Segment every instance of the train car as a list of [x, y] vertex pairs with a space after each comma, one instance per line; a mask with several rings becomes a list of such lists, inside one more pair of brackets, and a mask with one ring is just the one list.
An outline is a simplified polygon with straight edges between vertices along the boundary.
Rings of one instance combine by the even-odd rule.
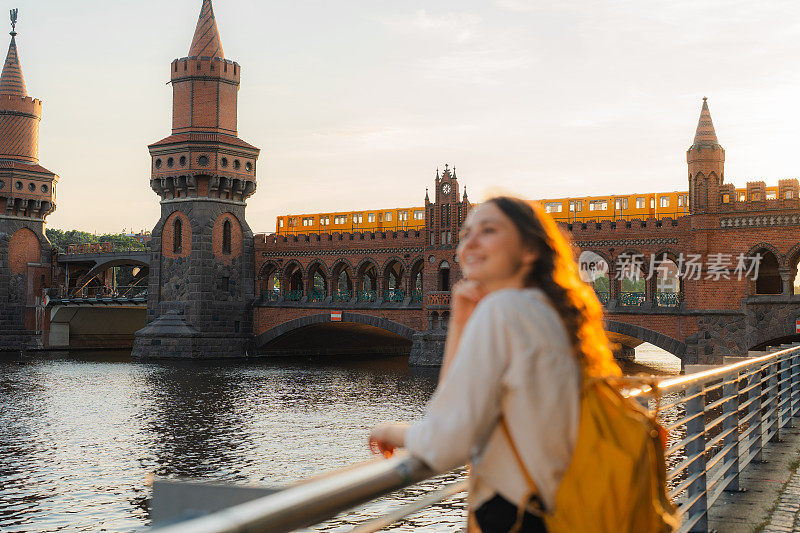
[[407, 207], [401, 208], [339, 212], [331, 212], [277, 216], [276, 227], [276, 234], [304, 234], [358, 232], [396, 231], [418, 230], [425, 228], [425, 207]]

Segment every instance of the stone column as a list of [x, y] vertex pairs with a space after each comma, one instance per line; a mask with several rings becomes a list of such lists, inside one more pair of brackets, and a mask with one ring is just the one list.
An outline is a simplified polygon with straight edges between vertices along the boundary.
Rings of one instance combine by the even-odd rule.
[[789, 295], [793, 294], [793, 285], [792, 272], [790, 268], [779, 268], [779, 274], [781, 278], [782, 282], [782, 295]]

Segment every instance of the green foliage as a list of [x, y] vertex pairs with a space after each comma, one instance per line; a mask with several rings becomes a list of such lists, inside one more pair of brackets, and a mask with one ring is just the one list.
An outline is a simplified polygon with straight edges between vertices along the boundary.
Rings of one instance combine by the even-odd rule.
[[149, 248], [149, 244], [140, 242], [132, 237], [121, 234], [111, 234], [95, 235], [79, 230], [63, 230], [47, 228], [46, 235], [49, 241], [62, 253], [67, 251], [67, 245], [74, 244], [112, 242], [119, 248], [137, 250], [145, 250]]
[[644, 293], [646, 289], [646, 280], [640, 277], [638, 280], [625, 277], [622, 278], [621, 288], [622, 292]]

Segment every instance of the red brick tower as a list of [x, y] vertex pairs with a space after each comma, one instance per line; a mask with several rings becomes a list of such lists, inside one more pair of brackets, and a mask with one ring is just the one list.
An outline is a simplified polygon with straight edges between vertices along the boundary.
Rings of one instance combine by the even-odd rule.
[[256, 190], [256, 164], [260, 150], [237, 137], [237, 100], [241, 71], [240, 65], [224, 57], [211, 0], [204, 0], [188, 56], [172, 62], [170, 68], [173, 102], [172, 135], [149, 146], [152, 162], [150, 185], [161, 198], [161, 218], [152, 233], [147, 327], [137, 332], [133, 355], [140, 357], [216, 357], [245, 355], [251, 335], [254, 266], [252, 233], [245, 219], [246, 200]]
[[716, 210], [720, 202], [720, 189], [724, 181], [724, 169], [725, 151], [719, 143], [714, 128], [707, 102], [708, 98], [704, 97], [700, 116], [693, 144], [687, 151], [687, 158], [689, 178], [689, 191], [690, 213], [701, 213]]
[[0, 296], [0, 349], [18, 349], [31, 340], [36, 331], [41, 330], [42, 311], [39, 305], [43, 289], [50, 286], [51, 246], [44, 234], [45, 219], [55, 208], [55, 185], [59, 177], [38, 164], [38, 140], [39, 124], [42, 114], [42, 101], [27, 96], [17, 49], [15, 29], [17, 10], [11, 10], [12, 27], [10, 44], [0, 79]]

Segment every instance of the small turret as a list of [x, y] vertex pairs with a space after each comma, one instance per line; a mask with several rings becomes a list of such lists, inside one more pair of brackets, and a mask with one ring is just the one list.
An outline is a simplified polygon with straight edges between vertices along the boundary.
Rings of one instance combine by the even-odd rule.
[[55, 209], [54, 188], [58, 178], [55, 174], [38, 165], [38, 145], [39, 125], [42, 114], [42, 101], [28, 96], [20, 63], [16, 39], [17, 8], [10, 11], [12, 28], [11, 38], [6, 59], [0, 77], [0, 217], [4, 211], [5, 216], [30, 218], [42, 221]]
[[11, 39], [7, 55], [0, 78], [0, 94], [27, 96], [25, 84], [20, 64], [15, 38], [17, 34], [14, 30], [16, 22], [17, 9], [11, 10], [12, 16], [12, 24]]
[[211, 0], [204, 0], [188, 55], [190, 57], [204, 57], [224, 59], [224, 55], [218, 30], [214, 14]]
[[706, 97], [704, 96], [700, 115], [693, 143], [687, 151], [687, 156], [689, 187], [689, 205], [691, 214], [717, 209], [720, 203], [720, 188], [724, 181], [724, 167], [725, 151], [719, 143], [712, 121]]

